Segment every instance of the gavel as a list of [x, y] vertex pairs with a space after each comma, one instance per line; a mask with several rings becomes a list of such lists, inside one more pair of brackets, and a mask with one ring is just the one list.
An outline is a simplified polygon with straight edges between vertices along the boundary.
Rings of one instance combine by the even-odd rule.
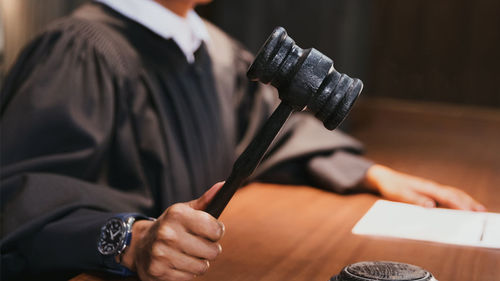
[[[259, 51], [247, 74], [251, 80], [273, 85], [278, 90], [281, 103], [259, 131], [248, 146], [235, 162], [230, 175], [223, 186], [205, 210], [216, 218], [220, 215], [236, 191], [256, 168], [274, 139], [286, 121], [293, 112], [305, 110], [309, 111], [322, 121], [326, 128], [330, 130], [337, 128], [347, 115], [361, 91], [363, 86], [361, 81], [338, 72], [334, 69], [332, 60], [315, 49], [303, 49], [296, 45], [293, 39], [289, 37], [283, 28], [277, 27], [266, 41]], [[431, 273], [417, 266], [397, 262], [381, 261], [361, 262], [346, 266], [339, 274], [332, 277], [329, 281], [374, 281], [378, 280], [407, 281], [437, 281]]]
[[307, 110], [316, 116], [330, 130], [337, 128], [347, 115], [361, 91], [363, 86], [361, 80], [350, 77], [335, 70], [332, 60], [314, 48], [303, 49], [296, 45], [293, 39], [288, 36], [286, 30], [281, 27], [277, 27], [263, 45], [249, 68], [247, 75], [252, 81], [259, 81], [266, 84], [270, 84], [278, 89], [281, 102], [234, 164], [231, 172], [225, 183], [215, 196], [205, 211], [218, 218], [236, 191], [248, 178], [258, 165], [274, 139], [286, 121], [293, 112]]

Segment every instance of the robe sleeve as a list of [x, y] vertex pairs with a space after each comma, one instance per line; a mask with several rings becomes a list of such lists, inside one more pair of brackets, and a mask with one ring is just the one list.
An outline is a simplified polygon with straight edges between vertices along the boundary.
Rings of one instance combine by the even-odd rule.
[[[75, 26], [69, 25], [62, 30], [56, 29], [42, 35], [26, 48], [6, 79], [1, 98], [1, 121], [2, 137], [0, 146], [1, 168], [1, 250], [2, 280], [27, 276], [65, 272], [69, 275], [84, 271], [104, 269], [104, 263], [97, 250], [97, 241], [100, 229], [108, 218], [118, 213], [127, 212], [145, 213], [151, 208], [152, 202], [149, 192], [141, 183], [140, 176], [134, 176], [134, 169], [125, 167], [131, 162], [122, 161], [122, 171], [131, 171], [122, 175], [130, 180], [122, 186], [109, 186], [107, 180], [112, 173], [109, 162], [110, 149], [121, 149], [115, 146], [113, 132], [127, 133], [127, 124], [116, 96], [135, 90], [135, 86], [130, 84], [115, 71], [121, 67], [116, 64], [118, 60], [107, 46], [96, 47]], [[127, 155], [133, 155], [134, 151], [126, 151]]]

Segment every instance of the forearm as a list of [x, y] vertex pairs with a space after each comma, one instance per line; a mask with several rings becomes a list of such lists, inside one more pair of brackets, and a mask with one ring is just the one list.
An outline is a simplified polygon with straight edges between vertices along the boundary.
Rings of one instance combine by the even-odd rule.
[[85, 271], [104, 271], [103, 261], [96, 248], [98, 236], [101, 226], [114, 214], [90, 209], [78, 209], [63, 217], [46, 224], [37, 231], [29, 232], [24, 235], [17, 236], [2, 242], [2, 264], [18, 264], [13, 267], [8, 266], [4, 268], [3, 277], [11, 278], [29, 275], [48, 274], [57, 272], [58, 277], [67, 276]]
[[99, 185], [69, 177], [47, 174], [24, 174], [2, 180], [1, 196], [2, 200], [2, 218], [1, 222], [2, 236], [1, 252], [2, 256], [2, 275], [14, 277], [20, 274], [39, 274], [43, 272], [81, 272], [85, 270], [106, 270], [102, 260], [97, 251], [97, 241], [100, 229], [109, 217], [121, 212], [139, 212], [147, 210], [149, 200], [139, 195], [130, 195], [108, 186]]

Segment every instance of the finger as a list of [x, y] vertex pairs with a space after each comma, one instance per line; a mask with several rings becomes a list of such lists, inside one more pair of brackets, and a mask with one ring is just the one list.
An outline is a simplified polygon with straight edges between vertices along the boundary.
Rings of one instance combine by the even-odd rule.
[[[194, 274], [185, 272], [178, 270], [174, 270], [170, 269], [165, 275], [164, 274], [160, 280], [170, 280], [183, 281], [187, 281], [195, 279], [197, 276]], [[159, 279], [155, 279], [155, 281], [157, 280]]]
[[414, 185], [415, 190], [432, 198], [440, 205], [444, 207], [456, 209], [463, 209], [467, 210], [469, 209], [467, 205], [460, 197], [457, 192], [455, 192], [451, 189], [445, 187], [436, 183], [424, 181], [417, 181]]
[[433, 199], [426, 196], [420, 195], [416, 193], [415, 194], [411, 199], [412, 202], [409, 202], [426, 208], [434, 208], [436, 207], [436, 203]]
[[154, 258], [155, 257], [153, 266], [160, 266], [162, 265], [164, 269], [171, 269], [180, 271], [194, 275], [201, 275], [205, 273], [208, 269], [210, 265], [207, 260], [197, 258], [184, 253], [180, 251], [165, 244], [157, 243], [152, 250]]
[[138, 268], [137, 272], [141, 280], [153, 281], [164, 280], [193, 280], [196, 276], [195, 274], [188, 272], [181, 271], [175, 268], [168, 260], [164, 259], [160, 259], [156, 258], [156, 259], [152, 260], [148, 268]]
[[190, 214], [191, 217], [183, 222], [183, 224], [187, 231], [193, 234], [207, 239], [211, 241], [215, 242], [219, 241], [222, 237], [225, 231], [225, 227], [223, 223], [219, 221], [209, 214], [203, 211], [196, 210], [192, 210]]
[[179, 244], [180, 250], [189, 255], [195, 257], [202, 259], [211, 260], [215, 260], [216, 257], [222, 252], [222, 248], [220, 244], [215, 242], [211, 242], [207, 240], [191, 234], [186, 234], [186, 235]]
[[458, 193], [458, 197], [462, 202], [462, 204], [468, 206], [467, 210], [484, 212], [485, 210], [486, 212], [486, 207], [477, 201], [464, 191], [456, 189], [452, 187], [447, 187], [454, 191]]
[[413, 190], [408, 188], [403, 188], [399, 194], [399, 198], [395, 198], [395, 200], [411, 204], [413, 204], [428, 208], [432, 208], [436, 206], [436, 202], [430, 197], [424, 195]]
[[184, 254], [185, 253], [176, 252], [177, 256], [174, 257], [173, 264], [176, 270], [177, 270], [199, 276], [205, 274], [209, 268], [210, 264], [208, 260], [200, 259]]
[[426, 180], [423, 180], [419, 178], [415, 178], [411, 183], [411, 187], [415, 192], [428, 197], [435, 201], [440, 205], [444, 207], [458, 209], [464, 209], [468, 210], [468, 207], [462, 202], [458, 196], [449, 190], [444, 186], [434, 182]]
[[473, 211], [480, 210], [485, 210], [485, 207], [480, 204], [466, 193], [462, 191], [452, 187], [442, 187], [435, 195], [436, 201], [442, 205], [451, 208], [456, 209]]
[[476, 201], [476, 203], [473, 208], [474, 211], [481, 212], [486, 212], [488, 211], [486, 207], [480, 203]]
[[165, 280], [166, 281], [172, 280], [181, 281], [187, 281], [195, 279], [197, 277], [194, 273], [184, 272], [176, 269], [170, 268], [168, 268], [163, 270], [161, 275], [148, 275], [152, 277], [150, 280], [153, 281]]
[[442, 185], [431, 181], [424, 180], [420, 180], [413, 181], [413, 187], [416, 191], [421, 193], [431, 198], [436, 201], [441, 205], [445, 207], [456, 209], [475, 211], [484, 211], [487, 209], [485, 207], [463, 191], [454, 187]]
[[216, 194], [224, 184], [224, 182], [219, 182], [214, 185], [208, 190], [199, 198], [195, 200], [193, 200], [187, 203], [194, 209], [199, 210], [205, 210], [208, 205]]
[[178, 231], [179, 229], [175, 226], [181, 226], [183, 231], [202, 237], [215, 242], [219, 240], [223, 235], [225, 229], [223, 224], [206, 212], [193, 209], [188, 204], [182, 203], [171, 205], [164, 214], [160, 217], [160, 221], [162, 224], [161, 230], [168, 236], [167, 234], [172, 234], [169, 228], [172, 228]]

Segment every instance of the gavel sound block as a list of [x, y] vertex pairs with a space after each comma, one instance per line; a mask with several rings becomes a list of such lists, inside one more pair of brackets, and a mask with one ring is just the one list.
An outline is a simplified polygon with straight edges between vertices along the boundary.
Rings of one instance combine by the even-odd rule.
[[249, 69], [247, 75], [251, 80], [273, 85], [278, 89], [281, 103], [266, 122], [248, 146], [236, 161], [230, 175], [223, 186], [216, 195], [205, 211], [218, 218], [236, 191], [257, 167], [270, 145], [290, 115], [295, 111], [308, 110], [324, 123], [325, 127], [330, 130], [335, 129], [344, 119], [362, 90], [363, 85], [360, 80], [351, 78], [344, 74], [338, 72], [334, 69], [332, 60], [315, 49], [303, 49], [296, 45], [293, 39], [288, 36], [284, 28], [277, 27], [261, 48]]
[[396, 262], [386, 261], [374, 261], [372, 262], [360, 262], [346, 266], [342, 270], [338, 275], [332, 277], [329, 281], [437, 281], [431, 273], [426, 270], [414, 265]]

